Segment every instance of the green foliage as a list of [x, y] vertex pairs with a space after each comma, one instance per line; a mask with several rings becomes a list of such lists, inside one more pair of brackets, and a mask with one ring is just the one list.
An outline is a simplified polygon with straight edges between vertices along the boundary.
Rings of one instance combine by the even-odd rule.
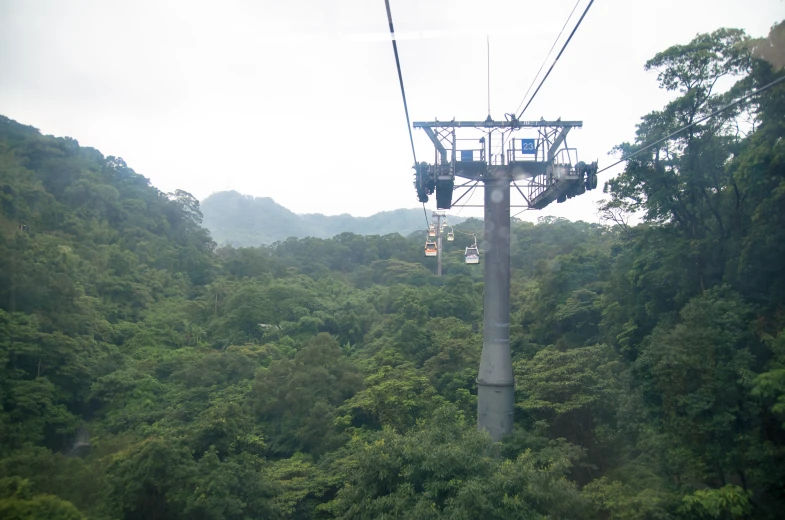
[[769, 364], [770, 369], [757, 375], [754, 382], [753, 395], [764, 397], [770, 406], [771, 411], [779, 417], [785, 418], [785, 332], [780, 332], [776, 338], [766, 337], [765, 339], [772, 352], [773, 356]]
[[77, 342], [61, 334], [42, 334], [34, 317], [19, 313], [10, 314], [0, 309], [0, 419], [0, 434], [4, 442], [0, 446], [0, 454], [6, 454], [8, 450], [18, 449], [26, 442], [43, 443], [51, 446], [55, 445], [60, 436], [74, 430], [78, 419], [68, 409], [67, 404], [73, 402], [74, 394], [80, 392], [78, 377], [85, 374]]
[[673, 447], [684, 462], [687, 456], [696, 470], [705, 472], [704, 479], [718, 471], [717, 480], [723, 484], [725, 468], [740, 470], [751, 442], [748, 432], [737, 429], [740, 423], [752, 424], [758, 412], [757, 405], [749, 396], [754, 374], [751, 370], [754, 360], [750, 350], [752, 338], [746, 327], [749, 322], [749, 311], [738, 296], [725, 287], [717, 287], [687, 304], [682, 310], [680, 323], [666, 322], [656, 328], [648, 340], [644, 352], [636, 363], [643, 386], [642, 390], [662, 424], [662, 430], [673, 442]]
[[593, 481], [584, 487], [582, 493], [601, 517], [611, 520], [665, 520], [673, 518], [673, 511], [677, 509], [676, 494], [670, 492], [655, 478], [631, 479], [626, 482], [615, 480], [611, 482], [604, 476]]
[[273, 502], [275, 510], [282, 518], [308, 518], [313, 517], [314, 510], [322, 500], [330, 485], [330, 480], [320, 467], [315, 465], [305, 454], [294, 454], [291, 458], [276, 461], [266, 467], [263, 473], [264, 478], [277, 483], [278, 489]]
[[327, 334], [323, 333], [316, 336], [290, 360], [286, 359], [273, 361], [268, 368], [257, 372], [252, 395], [253, 405], [264, 424], [268, 425], [267, 434], [273, 452], [288, 455], [298, 451], [313, 453], [319, 453], [336, 445], [340, 432], [334, 429], [333, 422], [337, 413], [336, 408], [356, 393], [362, 385], [362, 379], [355, 368], [345, 358], [337, 342]]
[[[408, 236], [408, 211], [351, 222], [346, 217], [296, 216], [269, 202], [220, 193], [201, 204], [187, 191], [162, 194], [120, 160], [0, 117], [0, 515], [4, 518], [187, 519], [482, 518], [660, 520], [679, 518], [780, 518], [785, 502], [785, 210], [784, 169], [785, 83], [716, 118], [705, 122], [634, 159], [608, 186], [604, 213], [614, 227], [545, 217], [537, 223], [511, 223], [511, 331], [516, 385], [516, 431], [496, 445], [475, 428], [477, 368], [482, 346], [482, 268], [463, 264], [462, 251], [483, 228], [474, 218], [456, 226], [456, 240], [445, 247], [443, 277], [422, 254], [422, 232]], [[628, 153], [784, 73], [766, 58], [783, 31], [780, 23], [766, 40], [749, 40], [740, 30], [722, 29], [662, 51], [646, 64], [675, 98], [661, 110], [642, 117], [635, 143], [618, 146]], [[230, 230], [220, 239], [261, 244], [263, 235], [280, 241], [265, 246], [217, 249], [201, 221]], [[727, 75], [736, 82], [728, 93], [717, 92], [714, 81]], [[638, 211], [641, 224], [628, 224], [629, 211]], [[745, 116], [756, 124], [744, 135]], [[302, 232], [317, 238], [289, 238]]]
[[347, 481], [334, 500], [320, 508], [339, 518], [414, 518], [418, 519], [525, 518], [574, 518], [582, 505], [574, 485], [564, 478], [572, 463], [569, 453], [550, 453], [545, 457], [531, 451], [526, 451], [513, 460], [502, 459], [486, 434], [468, 427], [462, 414], [449, 405], [437, 409], [414, 430], [401, 435], [388, 428], [364, 438], [356, 436], [346, 448], [348, 455], [340, 463], [341, 477]]
[[699, 490], [683, 498], [683, 510], [693, 514], [698, 518], [726, 518], [730, 519], [741, 518], [747, 518], [752, 509], [749, 499], [751, 493], [736, 485], [726, 485], [719, 489], [713, 489]]
[[602, 425], [611, 426], [615, 424], [615, 410], [619, 407], [620, 395], [624, 390], [621, 364], [615, 352], [607, 345], [596, 345], [561, 352], [551, 347], [539, 351], [532, 360], [517, 362], [514, 367], [518, 389], [517, 407], [534, 420], [546, 420], [553, 426], [555, 437], [563, 437], [574, 443], [590, 446], [598, 441], [596, 429]]
[[0, 517], [9, 520], [81, 520], [85, 518], [73, 504], [51, 495], [41, 494], [33, 494], [30, 489], [29, 482], [18, 478], [0, 479]]
[[176, 442], [160, 439], [148, 439], [112, 456], [106, 469], [107, 503], [113, 515], [122, 514], [126, 518], [150, 519], [155, 518], [244, 519], [250, 516], [270, 517], [274, 507], [271, 502], [272, 488], [259, 477], [263, 461], [249, 454], [221, 460], [214, 448], [195, 457], [186, 447]]
[[418, 370], [410, 363], [405, 363], [395, 367], [383, 366], [375, 373], [366, 378], [365, 383], [366, 388], [345, 402], [341, 409], [345, 414], [340, 420], [341, 424], [359, 426], [367, 425], [385, 427], [401, 432], [414, 425], [417, 420], [425, 415], [443, 402], [441, 398], [425, 376], [419, 374]]

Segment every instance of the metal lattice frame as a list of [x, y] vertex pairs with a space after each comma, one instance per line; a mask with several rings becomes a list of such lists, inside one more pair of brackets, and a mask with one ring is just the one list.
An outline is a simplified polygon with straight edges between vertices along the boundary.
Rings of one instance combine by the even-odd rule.
[[[481, 182], [484, 189], [483, 206], [464, 204], [463, 207], [484, 207], [483, 249], [485, 254], [483, 304], [483, 343], [477, 380], [478, 428], [489, 432], [492, 439], [497, 441], [513, 430], [514, 400], [514, 379], [510, 346], [510, 208], [511, 184], [526, 201], [525, 209], [540, 209], [555, 200], [562, 201], [578, 192], [578, 187], [583, 187], [582, 178], [593, 171], [577, 161], [577, 153], [566, 145], [566, 134], [574, 127], [582, 127], [580, 121], [536, 121], [522, 122], [515, 119], [496, 123], [490, 117], [485, 121], [415, 122], [414, 127], [423, 129], [435, 146], [434, 164], [430, 165], [417, 165], [419, 178], [430, 185], [447, 186], [446, 199], [440, 196], [437, 188], [437, 206], [443, 210], [457, 204]], [[514, 146], [505, 153], [504, 146], [520, 128], [535, 128], [538, 136], [535, 153], [518, 156]], [[483, 151], [477, 161], [474, 148], [459, 161], [456, 129], [471, 129], [485, 134], [479, 140]], [[493, 133], [498, 135], [502, 154], [493, 154]], [[456, 185], [457, 176], [468, 181]], [[461, 188], [464, 192], [455, 198]], [[592, 183], [586, 183], [589, 190]]]
[[[539, 209], [556, 200], [562, 200], [569, 190], [570, 182], [574, 185], [581, 181], [582, 172], [578, 168], [577, 150], [567, 147], [566, 138], [570, 129], [582, 127], [582, 121], [516, 121], [494, 121], [489, 118], [485, 121], [449, 121], [415, 122], [413, 126], [424, 130], [434, 145], [434, 163], [428, 168], [434, 180], [452, 180], [459, 176], [469, 181], [454, 186], [453, 191], [470, 186], [475, 187], [476, 183], [492, 177], [507, 176], [530, 209]], [[481, 160], [463, 161], [459, 160], [461, 140], [456, 133], [460, 128], [483, 132]], [[536, 148], [534, 154], [522, 154], [514, 148], [514, 135], [519, 129], [536, 129]], [[498, 140], [500, 152], [495, 154], [490, 141], [494, 135]], [[451, 205], [457, 205], [469, 190], [462, 193]], [[473, 154], [478, 149], [471, 149]]]

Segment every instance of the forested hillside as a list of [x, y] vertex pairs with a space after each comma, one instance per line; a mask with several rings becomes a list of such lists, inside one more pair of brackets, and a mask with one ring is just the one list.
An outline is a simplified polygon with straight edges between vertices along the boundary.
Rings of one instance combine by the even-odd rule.
[[[255, 247], [261, 245], [268, 245], [291, 238], [329, 238], [345, 232], [367, 235], [382, 235], [397, 233], [406, 236], [416, 231], [425, 231], [425, 218], [422, 209], [401, 209], [377, 213], [368, 217], [355, 217], [348, 214], [329, 216], [318, 214], [297, 214], [283, 207], [268, 197], [253, 197], [233, 191], [213, 193], [200, 204], [204, 217], [203, 226], [208, 229], [218, 245], [230, 245], [236, 247]], [[456, 224], [465, 221], [460, 217], [452, 217], [449, 222]]]
[[[512, 223], [512, 340], [516, 381], [516, 430], [497, 445], [475, 428], [477, 371], [482, 337], [482, 267], [461, 262], [469, 236], [459, 233], [447, 252], [443, 277], [423, 255], [421, 238], [344, 233], [330, 238], [288, 239], [267, 247], [217, 247], [201, 225], [200, 203], [184, 191], [163, 194], [118, 158], [105, 156], [68, 138], [55, 138], [0, 117], [0, 519], [126, 520], [367, 519], [778, 519], [785, 505], [785, 82], [629, 161], [623, 174], [606, 184], [608, 226], [546, 218], [536, 224]], [[646, 64], [675, 99], [661, 110], [643, 116], [635, 141], [618, 146], [631, 152], [743, 94], [784, 76], [762, 57], [770, 46], [734, 30], [721, 30], [663, 51]], [[718, 77], [738, 80], [728, 93], [713, 91]], [[478, 221], [466, 221], [455, 230], [477, 230]], [[628, 226], [629, 213], [637, 212], [644, 223]]]

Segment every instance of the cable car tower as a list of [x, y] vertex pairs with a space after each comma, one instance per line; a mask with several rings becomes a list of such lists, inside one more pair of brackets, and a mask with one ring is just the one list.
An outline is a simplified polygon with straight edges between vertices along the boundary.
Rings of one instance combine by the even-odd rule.
[[[487, 430], [496, 442], [513, 429], [514, 385], [510, 345], [510, 205], [511, 185], [523, 198], [524, 204], [517, 206], [529, 209], [542, 209], [555, 200], [559, 203], [597, 187], [597, 163], [586, 164], [577, 160], [577, 150], [567, 147], [566, 137], [573, 128], [582, 128], [582, 121], [520, 121], [509, 113], [505, 121], [494, 121], [490, 116], [484, 121], [414, 122], [413, 127], [423, 129], [435, 147], [434, 163], [416, 163], [414, 183], [419, 201], [424, 203], [435, 193], [437, 209], [448, 210], [479, 184], [484, 188], [484, 299], [483, 344], [478, 378], [478, 428]], [[467, 189], [453, 202], [454, 193], [461, 188]], [[517, 131], [524, 131], [526, 138], [515, 138]], [[456, 185], [456, 178], [467, 179], [464, 183]], [[494, 154], [494, 141], [499, 152]]]

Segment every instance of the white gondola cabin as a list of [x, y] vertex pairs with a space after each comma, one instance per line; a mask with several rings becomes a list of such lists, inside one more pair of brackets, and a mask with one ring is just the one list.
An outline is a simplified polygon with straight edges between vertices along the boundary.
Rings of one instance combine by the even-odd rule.
[[424, 253], [426, 257], [434, 257], [438, 255], [438, 251], [436, 242], [430, 241], [426, 241], [424, 249]]
[[435, 226], [432, 224], [429, 225], [428, 236], [431, 237], [436, 237], [436, 233], [437, 234]]
[[465, 251], [465, 264], [479, 264], [480, 258], [479, 249], [475, 246], [468, 246]]
[[454, 233], [452, 229], [452, 228], [448, 231], [447, 236], [447, 241], [454, 241]]
[[472, 246], [468, 246], [465, 251], [465, 264], [479, 264], [480, 259], [480, 255], [479, 250], [477, 245], [476, 236], [474, 238], [474, 243]]

